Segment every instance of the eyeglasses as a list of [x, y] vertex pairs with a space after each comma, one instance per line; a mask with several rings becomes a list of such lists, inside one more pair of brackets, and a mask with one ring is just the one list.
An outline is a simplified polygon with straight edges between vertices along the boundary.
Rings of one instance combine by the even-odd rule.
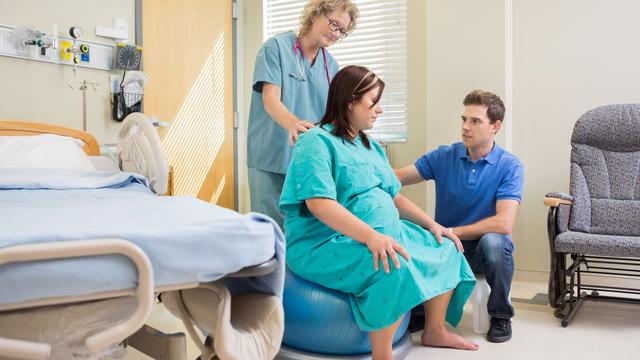
[[327, 19], [329, 22], [329, 27], [332, 32], [339, 31], [340, 35], [340, 38], [343, 39], [345, 38], [350, 34], [342, 28], [337, 22], [331, 19], [325, 14], [324, 15]]

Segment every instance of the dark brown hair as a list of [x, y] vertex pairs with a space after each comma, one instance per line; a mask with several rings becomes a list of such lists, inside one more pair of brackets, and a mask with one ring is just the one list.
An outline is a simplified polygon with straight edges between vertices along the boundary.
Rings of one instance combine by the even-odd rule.
[[[320, 122], [321, 126], [325, 124], [334, 124], [335, 127], [331, 134], [353, 143], [349, 135], [352, 128], [348, 118], [349, 105], [360, 101], [364, 94], [375, 88], [380, 88], [380, 92], [374, 102], [373, 106], [377, 105], [381, 97], [384, 90], [385, 84], [378, 76], [367, 68], [362, 66], [351, 65], [342, 69], [335, 75], [330, 84], [326, 109], [325, 113]], [[364, 145], [370, 150], [370, 143], [366, 135], [362, 130], [358, 132]]]
[[475, 90], [466, 95], [462, 105], [482, 105], [487, 107], [487, 114], [491, 124], [498, 120], [504, 122], [505, 107], [503, 102], [500, 97], [490, 92], [485, 91], [481, 90]]

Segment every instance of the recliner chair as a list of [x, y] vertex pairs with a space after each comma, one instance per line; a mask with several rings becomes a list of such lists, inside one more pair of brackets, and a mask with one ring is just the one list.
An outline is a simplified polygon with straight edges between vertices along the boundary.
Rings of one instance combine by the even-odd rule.
[[[566, 327], [574, 317], [585, 299], [631, 302], [640, 302], [640, 300], [622, 296], [618, 294], [640, 294], [640, 289], [611, 285], [596, 285], [583, 283], [583, 274], [608, 275], [631, 277], [640, 277], [640, 104], [602, 105], [582, 115], [575, 124], [571, 140], [572, 149], [571, 154], [570, 195], [556, 192], [546, 194], [544, 204], [550, 207], [547, 223], [551, 258], [549, 288], [549, 300], [552, 307], [556, 308], [555, 315], [562, 319], [561, 325]], [[567, 255], [571, 257], [572, 263], [567, 267]]]

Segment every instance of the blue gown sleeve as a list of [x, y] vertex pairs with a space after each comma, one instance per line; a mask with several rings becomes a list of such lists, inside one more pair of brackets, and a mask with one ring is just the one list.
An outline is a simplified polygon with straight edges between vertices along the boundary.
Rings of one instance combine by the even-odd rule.
[[312, 198], [326, 198], [335, 200], [337, 196], [335, 181], [333, 177], [333, 171], [331, 151], [331, 144], [329, 140], [323, 138], [316, 133], [310, 133], [302, 136], [296, 145], [294, 149], [292, 161], [293, 165], [293, 171], [290, 175], [295, 177], [295, 185], [296, 201], [302, 201]]
[[279, 205], [284, 212], [292, 214], [300, 214], [305, 199], [320, 198], [336, 199], [337, 197], [335, 181], [333, 177], [332, 156], [333, 151], [327, 139], [322, 139], [316, 134], [310, 132], [301, 135], [294, 148], [292, 160], [289, 166], [283, 187]]
[[396, 197], [400, 191], [401, 187], [401, 183], [400, 182], [395, 175], [395, 174], [391, 168], [389, 168], [391, 172], [390, 176], [391, 180], [387, 187], [387, 188], [386, 192], [390, 194], [392, 198]]
[[383, 166], [382, 171], [382, 188], [394, 199], [400, 191], [401, 187], [401, 184], [391, 166], [388, 158], [386, 154], [380, 145], [376, 142], [372, 140], [371, 142], [373, 146], [375, 146], [379, 157], [381, 158]]
[[269, 39], [260, 49], [256, 57], [253, 79], [253, 90], [259, 93], [262, 93], [262, 88], [264, 83], [270, 83], [282, 88], [282, 76], [281, 57], [279, 51], [277, 42], [273, 39]]

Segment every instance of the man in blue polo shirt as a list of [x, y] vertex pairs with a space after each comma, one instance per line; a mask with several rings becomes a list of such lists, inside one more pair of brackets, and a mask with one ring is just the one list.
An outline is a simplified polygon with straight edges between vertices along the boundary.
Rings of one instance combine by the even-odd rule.
[[461, 117], [461, 129], [462, 141], [448, 146], [442, 146], [424, 155], [413, 164], [395, 171], [403, 186], [413, 184], [426, 180], [434, 180], [436, 187], [436, 209], [435, 220], [461, 239], [465, 250], [465, 255], [474, 272], [484, 274], [491, 289], [487, 307], [491, 317], [491, 325], [486, 338], [491, 342], [504, 342], [510, 340], [512, 332], [510, 319], [515, 314], [509, 296], [514, 267], [513, 254], [514, 247], [511, 234], [522, 195], [524, 173], [522, 163], [513, 155], [493, 141], [504, 120], [505, 108], [501, 99], [493, 93], [476, 90], [468, 94], [463, 101], [464, 111]]

